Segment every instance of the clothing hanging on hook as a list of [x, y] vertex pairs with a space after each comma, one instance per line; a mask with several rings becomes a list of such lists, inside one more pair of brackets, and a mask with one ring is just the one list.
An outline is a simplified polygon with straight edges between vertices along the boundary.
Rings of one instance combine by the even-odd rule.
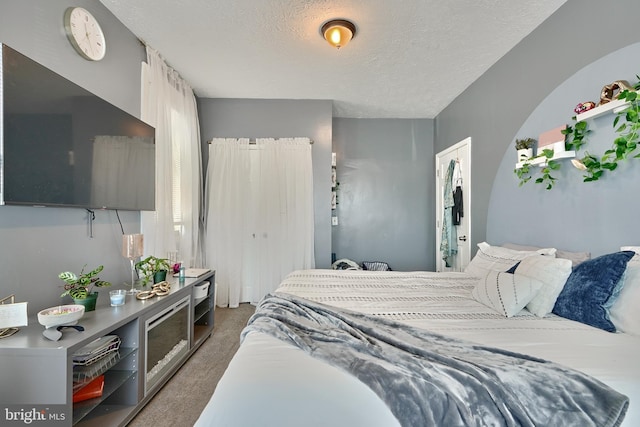
[[452, 225], [460, 225], [461, 219], [463, 215], [463, 201], [462, 184], [463, 186], [462, 177], [462, 173], [459, 159], [456, 157], [455, 165], [453, 173], [453, 183], [452, 187], [453, 191], [453, 201], [454, 203], [452, 209]]
[[454, 191], [456, 187], [462, 187], [463, 182], [462, 181], [462, 173], [459, 159], [456, 158], [455, 163], [453, 174], [452, 188], [453, 187]]

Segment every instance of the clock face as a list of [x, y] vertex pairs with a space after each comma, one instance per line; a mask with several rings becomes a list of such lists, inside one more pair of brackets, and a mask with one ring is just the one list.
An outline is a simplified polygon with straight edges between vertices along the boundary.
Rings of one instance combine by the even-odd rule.
[[64, 19], [65, 29], [69, 40], [78, 53], [86, 59], [96, 61], [100, 60], [105, 56], [106, 50], [106, 42], [101, 27], [95, 18], [86, 9], [78, 7], [73, 7], [66, 10]]

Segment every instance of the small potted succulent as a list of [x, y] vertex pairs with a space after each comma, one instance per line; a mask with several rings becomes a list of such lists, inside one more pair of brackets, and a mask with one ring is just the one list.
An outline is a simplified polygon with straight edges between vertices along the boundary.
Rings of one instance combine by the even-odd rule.
[[518, 162], [522, 162], [527, 160], [533, 157], [533, 145], [535, 144], [535, 140], [531, 138], [525, 138], [521, 139], [515, 139], [515, 147], [517, 151]]
[[154, 284], [166, 280], [167, 271], [171, 271], [172, 267], [168, 259], [160, 258], [151, 255], [141, 260], [135, 264], [135, 269], [139, 272], [143, 286], [146, 285], [152, 278]]
[[79, 275], [69, 271], [63, 272], [57, 276], [64, 282], [64, 292], [61, 297], [68, 295], [73, 299], [75, 304], [85, 305], [85, 311], [90, 311], [95, 310], [95, 306], [98, 293], [93, 291], [93, 287], [106, 287], [111, 286], [110, 282], [99, 279], [98, 274], [103, 270], [104, 266], [100, 265], [94, 269], [85, 273], [86, 264], [82, 269]]

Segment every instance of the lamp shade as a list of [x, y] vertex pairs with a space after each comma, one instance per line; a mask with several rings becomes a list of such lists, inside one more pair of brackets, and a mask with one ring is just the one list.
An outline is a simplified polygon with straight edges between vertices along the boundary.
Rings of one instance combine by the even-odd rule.
[[124, 234], [122, 240], [122, 253], [123, 257], [130, 259], [134, 259], [143, 256], [143, 234]]
[[321, 28], [321, 33], [327, 42], [333, 46], [339, 49], [349, 43], [349, 41], [356, 35], [356, 28], [354, 24], [346, 20], [332, 20], [325, 23]]

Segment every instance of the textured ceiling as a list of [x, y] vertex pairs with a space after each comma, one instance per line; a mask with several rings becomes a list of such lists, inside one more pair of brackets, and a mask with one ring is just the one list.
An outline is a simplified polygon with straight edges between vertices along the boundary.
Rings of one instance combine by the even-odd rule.
[[[474, 81], [567, 0], [230, 0], [100, 0], [104, 5], [137, 36], [159, 52], [190, 84], [198, 97], [217, 98], [290, 99], [333, 99], [334, 117], [373, 118], [433, 118]], [[339, 50], [331, 47], [320, 36], [319, 29], [324, 22], [334, 18], [347, 18], [355, 23], [358, 33], [349, 45]]]

